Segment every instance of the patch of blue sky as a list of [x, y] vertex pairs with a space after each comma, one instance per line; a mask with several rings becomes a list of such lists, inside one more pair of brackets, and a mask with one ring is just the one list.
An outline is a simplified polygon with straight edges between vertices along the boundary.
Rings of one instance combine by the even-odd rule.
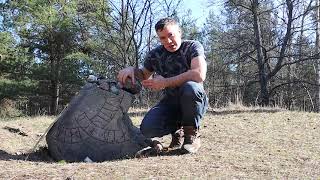
[[209, 15], [210, 12], [214, 14], [216, 16], [221, 16], [220, 12], [223, 7], [223, 0], [184, 0], [183, 3], [183, 7], [192, 11], [192, 15], [194, 19], [195, 18], [197, 22], [197, 26], [201, 27], [205, 24], [206, 20], [206, 19]]

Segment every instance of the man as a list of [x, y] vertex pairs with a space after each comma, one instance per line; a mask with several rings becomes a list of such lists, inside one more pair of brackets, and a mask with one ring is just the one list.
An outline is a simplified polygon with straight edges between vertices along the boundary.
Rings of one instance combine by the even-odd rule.
[[[142, 134], [150, 138], [157, 137], [161, 137], [168, 134], [172, 134], [172, 140], [168, 148], [180, 148], [186, 153], [196, 153], [200, 147], [200, 136], [199, 132], [200, 122], [207, 108], [208, 102], [203, 86], [203, 82], [206, 76], [207, 66], [205, 59], [203, 46], [197, 41], [187, 40], [181, 40], [182, 32], [177, 22], [171, 18], [165, 18], [158, 21], [155, 26], [156, 32], [162, 44], [149, 52], [145, 59], [144, 67], [139, 69], [132, 67], [128, 67], [118, 72], [118, 79], [122, 84], [130, 77], [134, 82], [135, 78], [142, 80], [143, 87], [156, 91], [164, 90], [165, 94], [164, 98], [145, 115], [140, 127]], [[162, 149], [162, 145], [157, 144], [160, 151]]]

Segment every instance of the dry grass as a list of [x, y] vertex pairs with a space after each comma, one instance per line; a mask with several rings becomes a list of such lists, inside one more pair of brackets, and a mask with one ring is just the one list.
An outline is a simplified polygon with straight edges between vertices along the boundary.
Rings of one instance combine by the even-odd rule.
[[[29, 119], [18, 119], [0, 123], [0, 179], [320, 179], [320, 173], [320, 115], [315, 113], [293, 112], [271, 109], [252, 109], [221, 109], [208, 112], [205, 117], [202, 126], [202, 146], [198, 154], [192, 155], [159, 156], [140, 159], [129, 159], [99, 163], [59, 163], [35, 159], [28, 161], [22, 160], [24, 156], [15, 154], [19, 152], [26, 152], [31, 149], [38, 139], [37, 134], [44, 132], [49, 124], [53, 121], [53, 117], [41, 117]], [[130, 110], [134, 123], [138, 124], [146, 110]], [[18, 128], [29, 136], [22, 136], [2, 128], [6, 126]], [[168, 143], [168, 138], [163, 138], [164, 143]]]

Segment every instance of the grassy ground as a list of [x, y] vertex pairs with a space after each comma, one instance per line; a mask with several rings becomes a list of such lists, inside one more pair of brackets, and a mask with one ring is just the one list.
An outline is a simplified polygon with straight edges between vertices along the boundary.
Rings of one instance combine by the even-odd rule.
[[[55, 119], [51, 117], [24, 118], [7, 121], [0, 121], [0, 179], [320, 179], [320, 114], [303, 112], [291, 112], [272, 109], [252, 109], [222, 109], [212, 110], [207, 113], [202, 124], [202, 146], [198, 154], [192, 155], [159, 156], [140, 159], [129, 159], [99, 163], [59, 163], [51, 161], [43, 151], [29, 154], [29, 160], [25, 161], [26, 154], [31, 150], [46, 128]], [[144, 110], [132, 110], [131, 116], [135, 124], [139, 124], [143, 114]], [[169, 138], [163, 138], [165, 144], [169, 143]], [[43, 141], [40, 146], [45, 146]]]

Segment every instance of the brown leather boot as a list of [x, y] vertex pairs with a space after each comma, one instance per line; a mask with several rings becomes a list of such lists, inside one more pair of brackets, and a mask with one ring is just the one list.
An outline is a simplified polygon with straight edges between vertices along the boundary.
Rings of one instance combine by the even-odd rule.
[[181, 148], [182, 145], [184, 141], [184, 133], [182, 128], [181, 128], [179, 129], [175, 132], [176, 133], [171, 134], [172, 138], [171, 142], [169, 146], [169, 148], [175, 149], [180, 148]]
[[185, 126], [183, 127], [184, 131], [184, 142], [182, 148], [182, 150], [186, 153], [196, 153], [200, 147], [201, 145], [200, 138], [200, 134], [198, 130], [193, 126]]

